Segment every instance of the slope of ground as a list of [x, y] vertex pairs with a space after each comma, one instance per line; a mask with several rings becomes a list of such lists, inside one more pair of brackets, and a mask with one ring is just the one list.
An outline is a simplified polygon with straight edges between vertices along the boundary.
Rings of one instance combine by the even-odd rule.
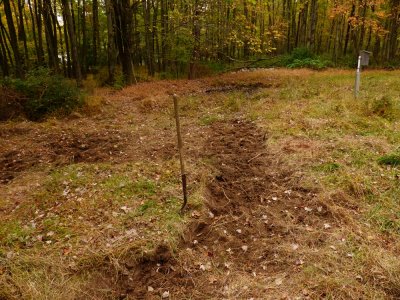
[[[9, 299], [206, 299], [400, 299], [400, 265], [397, 258], [400, 251], [400, 231], [398, 167], [378, 164], [378, 159], [387, 154], [396, 154], [399, 141], [399, 77], [397, 72], [372, 71], [365, 73], [360, 98], [355, 100], [352, 95], [353, 73], [348, 71], [259, 70], [238, 72], [195, 81], [166, 81], [143, 83], [118, 91], [99, 89], [94, 97], [104, 98], [98, 110], [64, 120], [51, 119], [43, 123], [19, 122], [0, 123], [0, 298]], [[183, 134], [189, 181], [189, 206], [184, 216], [178, 215], [181, 199], [179, 169], [171, 97], [173, 91], [180, 96]]]

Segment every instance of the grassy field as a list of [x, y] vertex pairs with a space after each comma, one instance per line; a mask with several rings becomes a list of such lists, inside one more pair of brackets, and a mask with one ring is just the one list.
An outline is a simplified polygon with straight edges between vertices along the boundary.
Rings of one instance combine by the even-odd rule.
[[[396, 71], [365, 71], [362, 75], [361, 93], [356, 100], [353, 94], [354, 72], [342, 70], [313, 71], [305, 70], [266, 69], [225, 74], [221, 76], [191, 81], [160, 81], [143, 83], [117, 91], [98, 88], [90, 98], [95, 104], [65, 120], [51, 119], [41, 123], [17, 121], [0, 124], [0, 299], [327, 299], [400, 299], [400, 293], [400, 101], [400, 73]], [[181, 195], [180, 178], [171, 92], [179, 94], [183, 136], [189, 180], [189, 205], [184, 215], [180, 215]]]

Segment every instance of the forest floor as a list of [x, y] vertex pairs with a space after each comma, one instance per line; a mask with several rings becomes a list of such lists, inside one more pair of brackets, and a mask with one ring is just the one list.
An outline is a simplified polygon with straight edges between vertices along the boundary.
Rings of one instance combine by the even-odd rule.
[[[353, 98], [354, 72], [338, 70], [322, 71], [270, 69], [238, 72], [199, 80], [161, 81], [142, 83], [117, 91], [98, 88], [91, 97], [97, 104], [66, 119], [50, 119], [41, 123], [17, 121], [0, 124], [0, 299], [340, 299], [400, 299], [400, 168], [378, 164], [379, 157], [399, 152], [400, 132], [400, 72], [368, 71], [362, 75], [362, 90], [358, 99]], [[182, 128], [189, 187], [189, 204], [184, 215], [180, 215], [181, 187], [171, 93], [177, 93], [180, 99]]]

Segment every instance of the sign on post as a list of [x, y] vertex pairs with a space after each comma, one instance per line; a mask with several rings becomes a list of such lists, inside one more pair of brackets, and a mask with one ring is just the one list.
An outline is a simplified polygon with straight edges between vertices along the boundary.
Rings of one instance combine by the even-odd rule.
[[368, 66], [369, 64], [370, 55], [373, 53], [368, 51], [362, 50], [360, 51], [361, 61], [361, 65], [364, 66]]
[[370, 56], [372, 53], [368, 51], [364, 50], [361, 50], [358, 57], [357, 69], [356, 73], [355, 92], [355, 96], [357, 99], [360, 87], [361, 71], [362, 66], [368, 66], [369, 64], [369, 60]]

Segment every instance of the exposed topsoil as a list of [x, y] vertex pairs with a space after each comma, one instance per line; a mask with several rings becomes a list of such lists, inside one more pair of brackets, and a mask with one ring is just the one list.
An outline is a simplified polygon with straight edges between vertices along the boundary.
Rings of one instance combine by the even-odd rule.
[[[333, 222], [327, 208], [315, 201], [313, 192], [300, 188], [296, 177], [273, 157], [264, 146], [265, 134], [258, 129], [254, 123], [239, 119], [226, 122], [218, 122], [212, 125], [209, 138], [204, 145], [204, 156], [212, 159], [215, 170], [215, 176], [209, 179], [207, 186], [207, 204], [209, 211], [190, 224], [181, 240], [180, 247], [176, 253], [171, 253], [168, 247], [161, 245], [150, 255], [143, 258], [138, 264], [134, 264], [127, 258], [117, 284], [122, 297], [130, 299], [158, 299], [167, 290], [174, 299], [189, 299], [248, 298], [261, 296], [249, 290], [246, 294], [234, 296], [237, 290], [243, 291], [243, 287], [234, 285], [246, 285], [249, 279], [265, 284], [265, 280], [290, 281], [290, 274], [300, 268], [303, 263], [302, 258], [294, 254], [290, 255], [280, 246], [288, 242], [295, 244], [299, 240], [318, 243], [324, 243], [325, 234], [317, 234], [317, 240], [313, 228], [323, 228], [324, 223]], [[304, 210], [305, 206], [315, 210], [316, 214], [310, 215]], [[273, 299], [275, 294], [270, 294], [267, 287], [265, 298]]]
[[[77, 131], [43, 132], [34, 132], [26, 128], [21, 128], [7, 131], [1, 134], [9, 138], [7, 144], [1, 145], [3, 149], [0, 154], [0, 183], [7, 183], [13, 179], [19, 174], [33, 167], [41, 165], [64, 165], [73, 163], [84, 162], [92, 163], [97, 162], [114, 161], [119, 158], [124, 156], [124, 150], [128, 141], [129, 133], [113, 130], [97, 131], [93, 130]], [[21, 144], [21, 138], [26, 139], [26, 142]]]

